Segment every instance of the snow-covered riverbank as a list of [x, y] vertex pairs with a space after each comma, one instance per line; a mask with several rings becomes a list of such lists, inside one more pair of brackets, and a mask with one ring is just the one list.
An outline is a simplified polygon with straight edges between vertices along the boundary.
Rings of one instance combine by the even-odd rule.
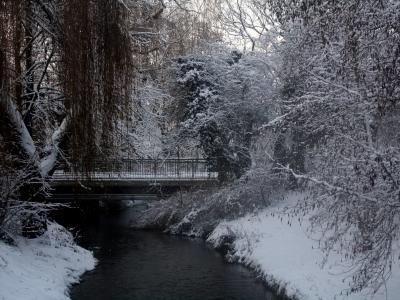
[[17, 239], [17, 247], [7, 245], [0, 241], [0, 300], [69, 300], [68, 289], [70, 285], [79, 281], [79, 277], [85, 272], [94, 268], [96, 262], [92, 253], [76, 245], [71, 234], [58, 224], [50, 223], [47, 232], [40, 238], [29, 240], [21, 238]]
[[339, 255], [331, 254], [326, 264], [322, 267], [324, 255], [318, 248], [318, 241], [309, 233], [310, 225], [306, 217], [302, 218], [302, 223], [280, 213], [283, 207], [293, 204], [297, 198], [301, 197], [301, 194], [295, 194], [284, 201], [275, 206], [233, 221], [224, 221], [219, 224], [209, 237], [207, 241], [217, 248], [223, 243], [230, 242], [231, 250], [228, 255], [228, 259], [245, 264], [260, 273], [268, 284], [279, 289], [284, 289], [284, 294], [290, 297], [307, 300], [320, 300], [340, 299], [363, 300], [369, 299], [380, 300], [398, 300], [400, 293], [400, 267], [398, 259], [392, 270], [392, 276], [386, 283], [386, 291], [383, 287], [374, 297], [365, 293], [346, 295], [339, 294], [348, 287], [349, 273], [346, 273], [346, 260]]

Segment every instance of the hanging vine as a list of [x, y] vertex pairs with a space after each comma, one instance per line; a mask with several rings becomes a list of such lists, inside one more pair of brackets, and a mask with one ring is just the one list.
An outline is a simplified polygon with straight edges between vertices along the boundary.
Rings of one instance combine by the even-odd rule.
[[62, 73], [64, 77], [65, 105], [67, 110], [71, 115], [70, 155], [74, 163], [89, 167], [94, 157], [105, 157], [110, 155], [115, 145], [115, 132], [117, 121], [123, 118], [129, 104], [133, 74], [133, 68], [131, 48], [131, 40], [128, 33], [128, 10], [116, 0], [105, 0], [89, 1], [71, 0], [65, 3], [63, 14], [63, 69]]

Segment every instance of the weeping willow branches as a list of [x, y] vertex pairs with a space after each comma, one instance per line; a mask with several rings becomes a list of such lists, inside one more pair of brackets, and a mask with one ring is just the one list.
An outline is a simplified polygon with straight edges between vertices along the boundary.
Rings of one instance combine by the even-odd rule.
[[118, 0], [0, 0], [0, 111], [2, 115], [0, 119], [0, 136], [8, 145], [0, 150], [1, 155], [16, 154], [19, 161], [25, 160], [37, 168], [35, 174], [40, 175], [45, 180], [52, 173], [61, 153], [75, 165], [83, 162], [88, 163], [93, 159], [110, 155], [115, 148], [116, 132], [116, 124], [125, 118], [130, 111], [133, 78], [132, 45], [130, 31], [130, 11]]
[[63, 41], [62, 70], [67, 111], [71, 114], [71, 155], [74, 162], [90, 162], [91, 158], [95, 156], [109, 155], [113, 147], [113, 132], [117, 122], [127, 110], [132, 85], [133, 68], [130, 37], [127, 31], [128, 25], [128, 11], [120, 2], [113, 0], [83, 1], [76, 0], [69, 0], [65, 5], [63, 11]]

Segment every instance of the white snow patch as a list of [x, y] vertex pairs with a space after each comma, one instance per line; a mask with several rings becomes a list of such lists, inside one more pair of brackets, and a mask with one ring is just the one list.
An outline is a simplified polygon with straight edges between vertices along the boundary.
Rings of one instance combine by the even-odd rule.
[[39, 238], [30, 240], [21, 238], [17, 238], [17, 247], [10, 246], [0, 241], [0, 300], [69, 300], [68, 289], [71, 284], [79, 282], [79, 278], [85, 271], [92, 270], [95, 266], [96, 261], [91, 252], [82, 248], [75, 244], [71, 233], [58, 224], [50, 223], [47, 232]]
[[41, 160], [40, 165], [41, 175], [44, 177], [46, 177], [55, 165], [57, 160], [57, 153], [54, 151], [52, 151], [50, 155]]
[[333, 253], [329, 256], [327, 263], [322, 268], [322, 262], [325, 256], [318, 247], [318, 240], [311, 238], [307, 230], [311, 228], [306, 215], [301, 224], [296, 220], [291, 219], [286, 215], [281, 213], [283, 207], [290, 205], [304, 196], [300, 194], [292, 194], [284, 201], [275, 207], [266, 209], [254, 215], [249, 215], [238, 220], [221, 222], [207, 240], [217, 248], [223, 240], [225, 235], [235, 236], [231, 258], [247, 265], [261, 273], [269, 284], [285, 289], [288, 296], [312, 300], [344, 299], [359, 300], [398, 300], [400, 293], [400, 262], [396, 262], [392, 269], [392, 276], [386, 283], [386, 291], [383, 287], [377, 294], [371, 295], [366, 292], [348, 295], [340, 295], [340, 292], [348, 288], [348, 276], [345, 259], [337, 254]]

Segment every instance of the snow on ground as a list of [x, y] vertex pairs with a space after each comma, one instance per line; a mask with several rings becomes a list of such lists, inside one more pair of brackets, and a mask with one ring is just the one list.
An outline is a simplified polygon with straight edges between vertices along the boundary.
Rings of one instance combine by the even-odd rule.
[[386, 284], [387, 295], [383, 288], [376, 295], [372, 296], [367, 293], [352, 294], [348, 296], [339, 294], [349, 286], [347, 281], [349, 273], [344, 273], [347, 269], [344, 265], [344, 259], [336, 254], [331, 254], [326, 265], [322, 268], [322, 262], [325, 256], [318, 248], [318, 241], [310, 236], [308, 229], [311, 225], [305, 221], [300, 222], [292, 220], [288, 225], [289, 217], [283, 214], [279, 214], [283, 207], [290, 205], [303, 196], [299, 194], [292, 194], [276, 207], [261, 211], [256, 215], [250, 215], [237, 220], [220, 223], [208, 239], [215, 247], [219, 246], [225, 237], [234, 235], [233, 249], [231, 258], [247, 265], [261, 273], [264, 278], [270, 285], [285, 289], [288, 296], [301, 299], [318, 300], [340, 299], [363, 300], [369, 299], [378, 300], [400, 300], [400, 266], [398, 262], [392, 269], [392, 276]]
[[69, 300], [68, 289], [70, 285], [79, 281], [79, 277], [86, 271], [93, 269], [96, 261], [91, 252], [80, 247], [74, 243], [72, 235], [61, 226], [54, 223], [50, 223], [47, 232], [39, 238], [30, 240], [21, 238], [17, 238], [17, 247], [7, 245], [0, 241], [0, 300]]

